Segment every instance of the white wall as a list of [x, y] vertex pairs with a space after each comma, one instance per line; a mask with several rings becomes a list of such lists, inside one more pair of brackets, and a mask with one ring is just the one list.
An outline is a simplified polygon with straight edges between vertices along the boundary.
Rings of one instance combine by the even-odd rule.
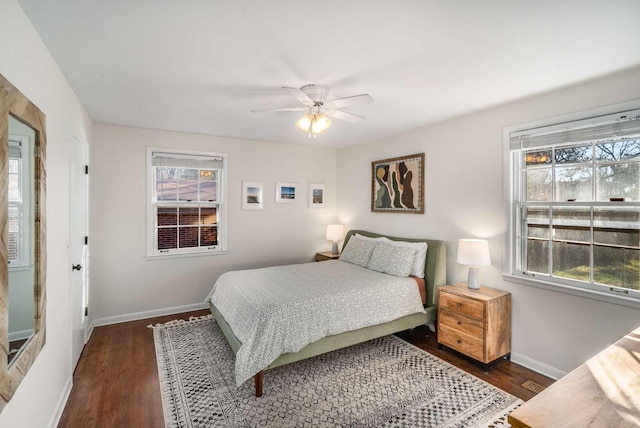
[[[335, 200], [336, 150], [312, 145], [286, 145], [199, 135], [100, 125], [95, 125], [93, 129], [90, 175], [90, 243], [91, 259], [90, 282], [90, 317], [98, 324], [125, 319], [120, 316], [203, 302], [218, 276], [228, 270], [312, 261], [316, 251], [329, 250], [331, 245], [324, 237], [326, 225], [335, 222], [336, 204]], [[145, 194], [146, 190], [146, 150], [148, 146], [227, 153], [228, 157], [227, 195], [228, 211], [228, 254], [149, 260], [145, 258], [146, 226]], [[241, 180], [263, 181], [264, 190], [264, 210], [241, 210]], [[275, 204], [275, 181], [298, 182], [301, 200], [293, 204]], [[307, 197], [309, 183], [325, 183], [327, 195], [325, 208], [309, 208]]]
[[47, 124], [47, 157], [46, 161], [47, 177], [47, 271], [46, 344], [34, 364], [9, 403], [0, 414], [0, 427], [43, 427], [49, 424], [56, 411], [71, 380], [71, 341], [69, 311], [69, 283], [70, 263], [68, 249], [68, 234], [69, 230], [68, 207], [69, 196], [68, 169], [70, 142], [75, 137], [85, 140], [90, 131], [91, 124], [83, 108], [32, 26], [15, 0], [0, 0], [0, 72], [16, 87], [45, 113]]
[[[428, 237], [446, 241], [448, 252], [447, 278], [449, 282], [466, 282], [466, 268], [455, 263], [457, 239], [468, 237], [482, 237], [489, 240], [493, 266], [479, 269], [482, 284], [512, 292], [513, 301], [512, 324], [513, 359], [552, 376], [560, 376], [640, 324], [640, 310], [596, 301], [508, 282], [502, 280], [503, 236], [506, 226], [503, 216], [503, 127], [614, 104], [640, 99], [640, 69], [631, 71], [458, 118], [362, 145], [338, 151], [338, 221], [353, 227], [406, 237]], [[370, 213], [371, 161], [421, 152], [426, 154], [426, 211], [424, 215]]]

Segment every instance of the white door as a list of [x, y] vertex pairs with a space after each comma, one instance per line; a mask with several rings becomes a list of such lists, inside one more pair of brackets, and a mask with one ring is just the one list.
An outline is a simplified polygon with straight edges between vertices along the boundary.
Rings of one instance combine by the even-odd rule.
[[85, 169], [88, 164], [87, 149], [87, 144], [74, 139], [72, 144], [70, 158], [70, 195], [69, 199], [70, 229], [70, 260], [72, 264], [69, 268], [71, 272], [71, 317], [72, 339], [72, 370], [76, 367], [86, 341], [87, 315], [86, 308], [88, 308], [88, 263], [87, 226], [88, 176]]

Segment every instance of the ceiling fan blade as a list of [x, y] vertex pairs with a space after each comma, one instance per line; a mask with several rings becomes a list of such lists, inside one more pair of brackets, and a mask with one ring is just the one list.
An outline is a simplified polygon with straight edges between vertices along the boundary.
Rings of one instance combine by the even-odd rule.
[[330, 104], [332, 108], [342, 108], [348, 106], [355, 105], [353, 104], [373, 103], [374, 101], [370, 95], [366, 94], [359, 95], [347, 97], [332, 100], [326, 103]]
[[287, 90], [289, 94], [298, 100], [302, 103], [307, 106], [312, 106], [315, 104], [313, 100], [307, 96], [304, 92], [297, 88], [287, 87], [283, 87], [283, 89]]
[[364, 117], [350, 113], [338, 110], [329, 110], [325, 112], [327, 116], [352, 123], [356, 123], [364, 119]]
[[289, 107], [287, 108], [283, 108], [267, 109], [263, 109], [251, 110], [252, 113], [270, 112], [277, 111], [296, 111], [294, 112], [301, 111], [306, 111], [308, 107]]

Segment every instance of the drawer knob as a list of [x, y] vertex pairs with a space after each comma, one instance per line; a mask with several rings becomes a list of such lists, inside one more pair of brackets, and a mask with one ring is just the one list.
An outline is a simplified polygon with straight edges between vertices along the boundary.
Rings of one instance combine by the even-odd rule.
[[456, 343], [457, 342], [459, 344], [463, 343], [462, 342], [462, 340], [461, 339], [457, 339]]
[[457, 321], [457, 325], [461, 325], [463, 323], [461, 321]]

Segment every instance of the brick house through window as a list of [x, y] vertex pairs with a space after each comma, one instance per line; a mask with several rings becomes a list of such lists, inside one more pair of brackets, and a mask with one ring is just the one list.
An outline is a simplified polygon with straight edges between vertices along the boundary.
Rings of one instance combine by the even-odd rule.
[[172, 151], [149, 150], [150, 166], [149, 182], [151, 192], [150, 221], [150, 255], [218, 251], [224, 249], [222, 228], [224, 219], [222, 214], [224, 166], [225, 155]]

